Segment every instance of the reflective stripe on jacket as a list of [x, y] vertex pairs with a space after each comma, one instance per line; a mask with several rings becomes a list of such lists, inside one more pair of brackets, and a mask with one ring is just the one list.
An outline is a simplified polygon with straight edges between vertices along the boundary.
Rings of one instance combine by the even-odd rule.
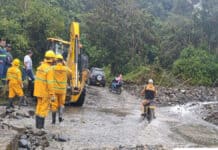
[[54, 95], [54, 73], [53, 68], [49, 63], [43, 62], [42, 63], [38, 68], [37, 68], [35, 81], [34, 82], [34, 96], [39, 97], [49, 97], [49, 95]]
[[19, 68], [15, 66], [13, 66], [9, 68], [7, 72], [7, 79], [9, 82], [9, 84], [17, 84], [22, 85], [22, 76], [21, 72]]
[[65, 66], [60, 63], [59, 63], [55, 66], [54, 67], [54, 79], [55, 93], [58, 94], [64, 94], [66, 93], [67, 81], [67, 75], [72, 72], [70, 71], [72, 70], [68, 69], [69, 68]]

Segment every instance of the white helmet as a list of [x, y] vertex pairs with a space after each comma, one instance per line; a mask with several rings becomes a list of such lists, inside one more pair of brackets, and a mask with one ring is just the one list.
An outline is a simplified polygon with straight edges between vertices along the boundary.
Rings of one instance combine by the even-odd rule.
[[150, 80], [149, 78], [148, 83], [153, 84], [153, 80], [151, 78]]

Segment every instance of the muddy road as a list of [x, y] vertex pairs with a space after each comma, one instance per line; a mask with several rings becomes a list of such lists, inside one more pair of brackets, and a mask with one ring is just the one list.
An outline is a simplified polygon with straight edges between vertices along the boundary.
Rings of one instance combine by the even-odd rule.
[[[45, 126], [49, 134], [58, 135], [64, 137], [65, 141], [61, 142], [56, 140], [49, 140], [49, 146], [44, 149], [48, 150], [61, 149], [65, 150], [78, 149], [128, 149], [132, 148], [145, 149], [171, 149], [177, 147], [218, 147], [218, 126], [210, 123], [202, 119], [202, 107], [208, 104], [207, 102], [201, 103], [196, 102], [183, 105], [179, 105], [156, 108], [156, 116], [158, 117], [149, 124], [146, 120], [141, 120], [140, 113], [140, 99], [126, 91], [123, 91], [120, 96], [109, 92], [108, 88], [89, 86], [87, 90], [86, 100], [84, 106], [80, 108], [70, 107], [71, 106], [66, 107], [64, 117], [64, 122], [55, 125], [51, 125], [51, 114], [46, 120]], [[1, 123], [5, 125], [4, 129], [0, 129], [2, 132], [0, 139], [0, 147], [7, 147], [8, 143], [19, 131], [15, 131], [14, 127], [19, 128], [34, 127], [34, 116], [30, 117], [16, 118], [7, 118], [1, 119]], [[209, 102], [218, 110], [217, 100], [212, 102]], [[27, 112], [26, 108], [21, 110]]]

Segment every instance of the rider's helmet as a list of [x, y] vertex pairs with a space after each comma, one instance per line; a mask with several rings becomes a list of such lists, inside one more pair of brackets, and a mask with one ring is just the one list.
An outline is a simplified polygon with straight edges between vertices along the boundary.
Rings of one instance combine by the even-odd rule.
[[151, 78], [150, 80], [149, 78], [148, 83], [153, 84], [153, 80]]

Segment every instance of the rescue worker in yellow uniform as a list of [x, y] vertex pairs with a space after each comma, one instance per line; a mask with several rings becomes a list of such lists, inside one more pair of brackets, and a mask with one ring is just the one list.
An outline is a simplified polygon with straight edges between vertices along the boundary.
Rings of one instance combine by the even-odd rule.
[[52, 119], [52, 124], [55, 124], [56, 122], [56, 114], [58, 110], [59, 118], [59, 122], [62, 122], [63, 120], [63, 112], [65, 101], [66, 95], [67, 81], [67, 77], [72, 74], [72, 71], [67, 67], [64, 64], [63, 56], [59, 54], [57, 55], [56, 56], [56, 65], [54, 67], [54, 78], [55, 96], [55, 101], [51, 103]]
[[144, 109], [145, 106], [149, 105], [149, 103], [153, 101], [155, 96], [156, 96], [156, 90], [153, 84], [153, 80], [151, 78], [150, 80], [149, 78], [148, 83], [143, 89], [141, 92], [141, 95], [144, 96], [145, 99], [142, 101], [142, 106], [141, 104], [142, 108], [142, 114], [140, 115], [144, 115], [145, 114]]
[[50, 109], [50, 105], [52, 100], [53, 102], [55, 98], [54, 87], [54, 76], [53, 67], [52, 65], [55, 59], [55, 54], [52, 50], [48, 50], [45, 54], [45, 58], [44, 60], [37, 69], [36, 73], [36, 77], [34, 83], [34, 96], [38, 97], [37, 98], [37, 100], [36, 113], [35, 111], [36, 117], [36, 128], [40, 129], [44, 128], [44, 123], [46, 115], [47, 116]]
[[6, 78], [8, 83], [9, 91], [9, 103], [7, 107], [7, 109], [12, 108], [10, 107], [14, 108], [13, 102], [13, 98], [16, 96], [20, 97], [19, 104], [20, 102], [19, 106], [20, 104], [21, 106], [21, 102], [24, 100], [23, 86], [22, 80], [22, 76], [21, 72], [19, 68], [20, 64], [20, 60], [18, 59], [14, 59], [12, 63], [12, 66], [7, 70], [7, 74]]

